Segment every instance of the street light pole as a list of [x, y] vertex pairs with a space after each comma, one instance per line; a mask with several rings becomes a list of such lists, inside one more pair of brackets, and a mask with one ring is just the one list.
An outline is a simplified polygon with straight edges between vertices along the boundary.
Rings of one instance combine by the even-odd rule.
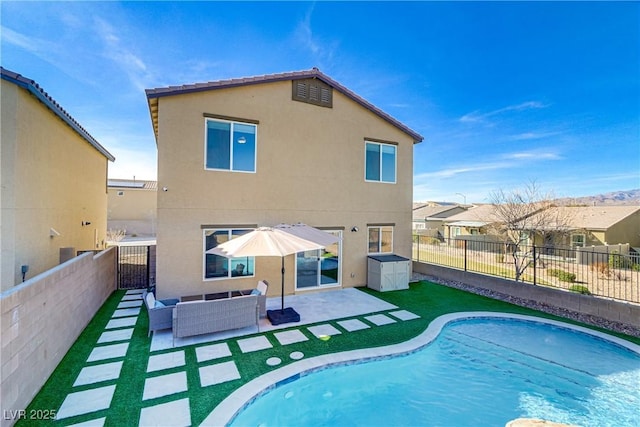
[[466, 206], [466, 196], [464, 194], [460, 193], [456, 193], [454, 194], [459, 195], [463, 197], [463, 202]]

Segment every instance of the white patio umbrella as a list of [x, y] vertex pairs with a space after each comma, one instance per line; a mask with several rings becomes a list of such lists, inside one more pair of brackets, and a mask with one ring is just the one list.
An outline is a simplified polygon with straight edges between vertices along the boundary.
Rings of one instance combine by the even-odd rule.
[[[281, 313], [284, 317], [285, 310], [284, 303], [284, 278], [285, 274], [284, 261], [284, 257], [294, 253], [320, 249], [326, 246], [322, 244], [299, 237], [294, 234], [275, 227], [260, 227], [248, 233], [236, 238], [223, 243], [214, 248], [207, 250], [206, 253], [223, 256], [229, 258], [252, 256], [278, 256], [282, 258], [281, 304]], [[270, 321], [274, 322], [273, 318], [269, 315]], [[285, 323], [284, 320], [279, 323]], [[298, 315], [293, 311], [296, 316]]]
[[334, 244], [340, 241], [340, 238], [334, 235], [313, 227], [307, 225], [303, 223], [297, 223], [295, 224], [280, 224], [274, 227], [301, 238], [320, 244], [324, 247]]

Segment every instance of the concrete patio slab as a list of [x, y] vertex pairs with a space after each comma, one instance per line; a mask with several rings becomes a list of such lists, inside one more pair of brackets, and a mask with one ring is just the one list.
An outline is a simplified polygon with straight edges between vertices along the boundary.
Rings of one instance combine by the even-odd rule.
[[102, 343], [120, 341], [127, 341], [131, 339], [134, 329], [135, 328], [130, 328], [126, 329], [120, 329], [112, 331], [107, 331], [102, 333], [97, 342]]
[[108, 322], [105, 328], [106, 329], [112, 329], [124, 327], [134, 326], [137, 322], [138, 318], [136, 317], [123, 317], [125, 318], [120, 318], [112, 319]]
[[191, 425], [189, 398], [178, 400], [148, 407], [141, 409], [139, 424], [140, 427], [159, 426], [186, 427]]
[[236, 365], [233, 361], [232, 361], [211, 365], [199, 368], [200, 382], [202, 387], [223, 383], [241, 378], [240, 374]]
[[145, 382], [142, 400], [147, 400], [187, 391], [187, 381], [186, 372], [182, 371], [176, 373], [158, 376], [158, 377], [147, 378]]
[[57, 413], [56, 418], [58, 420], [78, 415], [86, 414], [100, 410], [109, 408], [111, 403], [116, 386], [110, 385], [108, 386], [72, 393], [66, 397]]
[[162, 370], [169, 369], [185, 365], [185, 355], [183, 350], [162, 354], [155, 355], [151, 355], [149, 358], [148, 364], [146, 372], [153, 372]]
[[126, 317], [131, 316], [137, 316], [140, 312], [140, 307], [136, 307], [138, 308], [131, 308], [119, 309], [115, 310], [113, 316], [112, 314], [112, 318]]
[[280, 358], [276, 357], [271, 357], [266, 360], [266, 364], [269, 366], [277, 366], [281, 364], [282, 362], [282, 360]]
[[303, 358], [304, 358], [304, 353], [303, 353], [299, 351], [294, 351], [288, 356], [293, 360], [299, 360]]
[[295, 330], [286, 331], [275, 333], [274, 334], [275, 337], [281, 345], [289, 345], [295, 343], [303, 342], [308, 340], [308, 337], [304, 333], [299, 330], [295, 329]]
[[97, 347], [94, 348], [88, 357], [87, 362], [90, 362], [115, 358], [120, 358], [125, 356], [128, 349], [129, 343], [123, 343], [119, 344], [115, 344]]
[[350, 320], [338, 321], [337, 323], [346, 330], [350, 332], [366, 329], [371, 327], [358, 319], [348, 319]]
[[319, 338], [323, 336], [327, 336], [338, 335], [342, 333], [332, 325], [328, 324], [321, 324], [323, 325], [312, 326], [307, 329], [314, 335]]
[[227, 344], [225, 343], [220, 343], [196, 348], [196, 353], [197, 361], [200, 362], [231, 356], [232, 354]]
[[129, 301], [142, 300], [142, 294], [125, 294], [121, 300], [122, 301]]
[[142, 289], [129, 289], [131, 290], [127, 290], [125, 295], [140, 295], [145, 291]]
[[390, 312], [387, 314], [394, 316], [394, 317], [404, 321], [417, 319], [421, 317], [420, 316], [406, 310], [401, 310], [397, 311]]
[[365, 315], [365, 319], [378, 326], [380, 326], [388, 324], [396, 323], [396, 320], [387, 316], [383, 314], [376, 314], [378, 315], [366, 316]]
[[119, 360], [118, 362], [114, 362], [84, 367], [81, 371], [73, 385], [74, 387], [116, 379], [119, 377], [123, 362]]
[[[260, 319], [258, 328], [252, 327], [218, 333], [186, 338], [179, 338], [175, 340], [175, 347], [224, 340], [231, 338], [281, 329], [286, 329], [295, 326], [323, 322], [336, 319], [347, 318], [384, 311], [398, 309], [398, 307], [369, 294], [354, 288], [285, 296], [285, 306], [292, 307], [301, 315], [301, 321], [295, 324], [285, 324], [274, 326], [265, 318]], [[151, 347], [152, 352], [167, 349], [174, 347], [174, 342], [171, 329], [154, 332]], [[267, 309], [279, 309], [281, 305], [280, 297], [267, 298]]]
[[264, 336], [259, 336], [250, 338], [238, 340], [237, 342], [239, 346], [242, 353], [246, 353], [253, 352], [273, 347], [269, 340]]
[[122, 302], [118, 304], [117, 308], [120, 309], [128, 308], [141, 307], [141, 306], [143, 302], [140, 298], [136, 300], [126, 301], [122, 301]]

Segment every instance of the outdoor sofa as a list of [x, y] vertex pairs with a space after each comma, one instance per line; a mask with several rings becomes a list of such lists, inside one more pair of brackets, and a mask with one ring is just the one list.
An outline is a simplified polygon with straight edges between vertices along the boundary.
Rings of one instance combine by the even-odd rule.
[[258, 300], [258, 295], [253, 294], [208, 300], [201, 300], [178, 302], [173, 310], [173, 339], [211, 333], [253, 326], [258, 326], [259, 317]]

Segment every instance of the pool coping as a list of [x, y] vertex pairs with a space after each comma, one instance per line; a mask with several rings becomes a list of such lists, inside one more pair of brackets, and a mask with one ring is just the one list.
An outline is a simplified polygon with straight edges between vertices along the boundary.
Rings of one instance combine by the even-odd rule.
[[334, 366], [402, 355], [417, 351], [435, 340], [445, 325], [453, 321], [471, 318], [502, 318], [523, 320], [547, 324], [573, 330], [591, 335], [612, 342], [640, 355], [640, 346], [628, 341], [603, 332], [565, 322], [527, 315], [496, 312], [463, 312], [451, 313], [437, 317], [429, 325], [426, 330], [419, 335], [407, 341], [398, 344], [333, 353], [300, 360], [255, 378], [237, 389], [226, 398], [203, 420], [202, 425], [228, 425], [236, 416], [242, 410], [260, 396], [279, 385], [296, 379], [309, 373]]

